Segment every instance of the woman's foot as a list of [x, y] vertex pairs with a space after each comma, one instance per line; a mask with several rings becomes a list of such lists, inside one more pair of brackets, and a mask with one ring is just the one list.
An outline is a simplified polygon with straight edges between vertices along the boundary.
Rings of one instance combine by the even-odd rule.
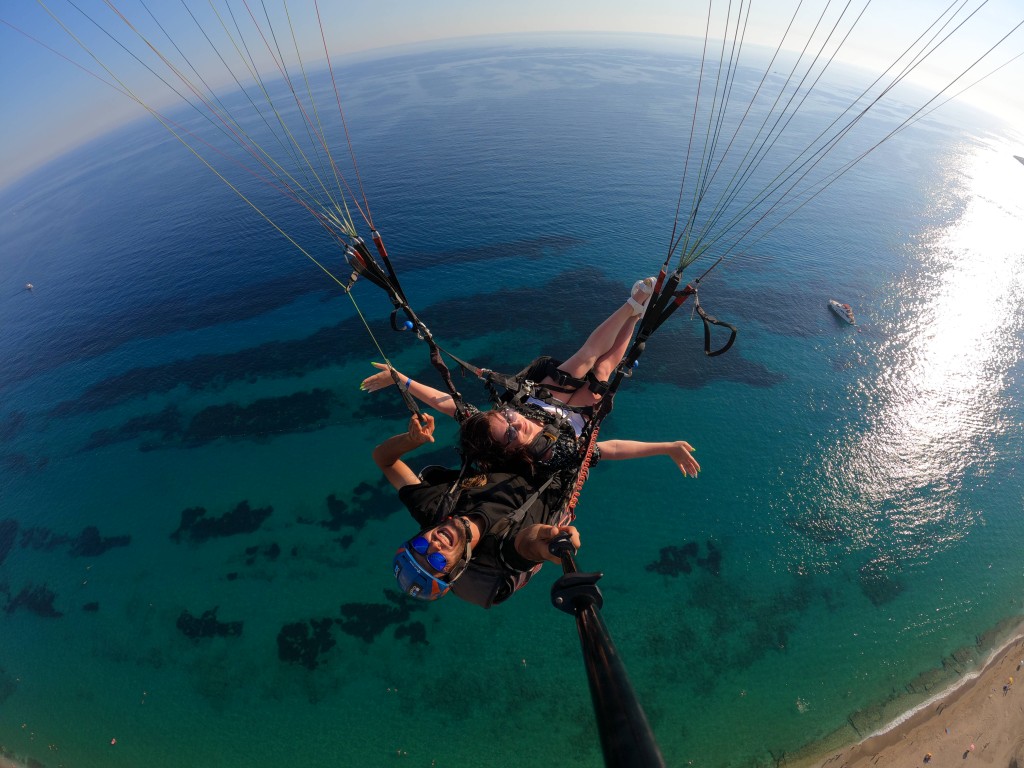
[[653, 293], [656, 282], [656, 277], [650, 277], [637, 281], [633, 286], [631, 295], [627, 302], [633, 309], [634, 316], [640, 316], [645, 312], [647, 302]]

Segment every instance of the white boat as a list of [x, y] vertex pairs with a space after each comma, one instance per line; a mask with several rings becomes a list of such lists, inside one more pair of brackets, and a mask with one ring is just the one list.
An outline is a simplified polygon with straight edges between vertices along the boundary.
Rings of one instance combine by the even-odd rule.
[[831, 298], [828, 303], [830, 309], [845, 321], [852, 325], [856, 324], [853, 311], [849, 304], [845, 303], [841, 303]]

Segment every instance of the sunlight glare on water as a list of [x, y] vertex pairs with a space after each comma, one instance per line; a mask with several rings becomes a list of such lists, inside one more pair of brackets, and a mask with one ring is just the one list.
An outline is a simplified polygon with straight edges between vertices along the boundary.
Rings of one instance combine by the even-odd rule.
[[1006, 392], [1022, 353], [1015, 340], [1024, 322], [1024, 212], [1020, 201], [1024, 171], [1007, 146], [966, 145], [957, 164], [944, 170], [945, 184], [934, 191], [934, 204], [959, 213], [941, 218], [952, 223], [925, 232], [918, 241], [907, 246], [920, 269], [908, 271], [893, 284], [887, 304], [862, 312], [859, 320], [869, 328], [857, 341], [861, 374], [850, 395], [862, 410], [823, 447], [816, 482], [830, 498], [817, 500], [831, 513], [812, 512], [812, 525], [833, 531], [850, 551], [867, 550], [886, 570], [899, 570], [911, 561], [925, 562], [967, 534], [983, 514], [955, 492], [992, 473], [992, 441], [1008, 429]]

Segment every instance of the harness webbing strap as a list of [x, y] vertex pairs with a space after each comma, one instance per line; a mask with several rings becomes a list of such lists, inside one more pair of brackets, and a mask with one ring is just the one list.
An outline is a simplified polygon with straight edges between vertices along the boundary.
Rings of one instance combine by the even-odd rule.
[[[707, 314], [702, 308], [698, 298], [695, 293], [695, 307], [698, 314], [702, 319], [704, 330], [704, 346], [705, 354], [710, 357], [721, 355], [730, 349], [736, 339], [737, 333], [736, 327]], [[721, 348], [716, 351], [711, 351], [710, 325], [723, 326], [729, 328], [731, 332], [728, 340]]]
[[[715, 356], [723, 353], [731, 347], [736, 335], [736, 328], [707, 314], [700, 306], [695, 285], [720, 262], [716, 262], [713, 266], [691, 284], [679, 289], [682, 273], [680, 268], [667, 275], [664, 266], [659, 274], [654, 290], [640, 324], [635, 340], [617, 368], [613, 379], [609, 382], [605, 393], [597, 405], [593, 416], [585, 428], [586, 445], [566, 510], [570, 517], [574, 517], [574, 510], [587, 477], [597, 443], [597, 437], [603, 420], [611, 410], [614, 396], [623, 380], [630, 372], [645, 349], [647, 339], [693, 294], [697, 311], [704, 323], [705, 337], [705, 353], [709, 356]], [[714, 352], [710, 351], [710, 324], [726, 326], [733, 332], [725, 346]]]
[[[373, 283], [387, 292], [395, 310], [392, 314], [392, 326], [396, 328], [395, 314], [400, 310], [406, 315], [416, 332], [417, 336], [427, 343], [430, 350], [430, 359], [433, 366], [440, 374], [448, 391], [451, 395], [455, 406], [457, 418], [461, 421], [467, 411], [467, 407], [461, 394], [455, 386], [450, 371], [444, 362], [441, 355], [443, 351], [435, 341], [429, 329], [418, 317], [407, 301], [379, 232], [374, 229], [371, 233], [371, 237], [384, 265], [383, 269], [373, 257], [363, 240], [359, 237], [353, 238], [353, 245], [349, 252], [357, 257], [353, 265], [359, 273], [364, 275]], [[403, 397], [413, 413], [419, 413], [419, 409], [411, 401], [411, 397], [403, 391]]]

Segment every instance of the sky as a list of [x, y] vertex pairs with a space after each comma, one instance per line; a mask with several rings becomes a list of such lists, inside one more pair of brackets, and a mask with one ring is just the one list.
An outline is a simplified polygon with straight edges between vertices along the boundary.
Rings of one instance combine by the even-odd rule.
[[[142, 45], [127, 26], [113, 15], [114, 8], [139, 27], [153, 22], [141, 0], [76, 0], [76, 6], [113, 33], [113, 40], [65, 0], [1, 0], [0, 5], [0, 96], [4, 114], [0, 124], [0, 188], [50, 159], [145, 113], [141, 107], [64, 58], [108, 79], [118, 76], [153, 106], [162, 106], [170, 98], [152, 85], [117, 44]], [[480, 35], [562, 32], [610, 32], [703, 37], [708, 18], [709, 0], [519, 0], [515, 3], [490, 3], [473, 0], [319, 0], [319, 11], [334, 64], [355, 58], [400, 53], [403, 46], [428, 44], [443, 48]], [[864, 9], [862, 18], [839, 54], [844, 61], [880, 72], [947, 8], [965, 4], [958, 21], [977, 8], [942, 49], [919, 68], [914, 78], [938, 90], [1024, 20], [1023, 0], [923, 0], [851, 0], [847, 19]], [[210, 6], [246, 14], [245, 0], [148, 0], [170, 37], [185, 50], [207, 51], [188, 9], [201, 18], [205, 30], [215, 26]], [[1018, 125], [1024, 120], [1024, 55], [961, 97]], [[799, 0], [752, 0], [747, 41], [776, 46]], [[313, 0], [287, 0], [287, 8], [310, 62], [324, 59]], [[802, 15], [786, 40], [802, 45], [810, 35], [810, 23], [823, 8], [833, 19], [848, 0], [804, 0]], [[1024, 26], [1016, 30], [964, 85], [1024, 52]], [[275, 29], [289, 29], [282, 0], [247, 1], [250, 8], [271, 7]], [[711, 0], [713, 28], [723, 28], [728, 0]], [[54, 16], [85, 43], [88, 53], [79, 47]], [[197, 53], [200, 71], [216, 65]]]

